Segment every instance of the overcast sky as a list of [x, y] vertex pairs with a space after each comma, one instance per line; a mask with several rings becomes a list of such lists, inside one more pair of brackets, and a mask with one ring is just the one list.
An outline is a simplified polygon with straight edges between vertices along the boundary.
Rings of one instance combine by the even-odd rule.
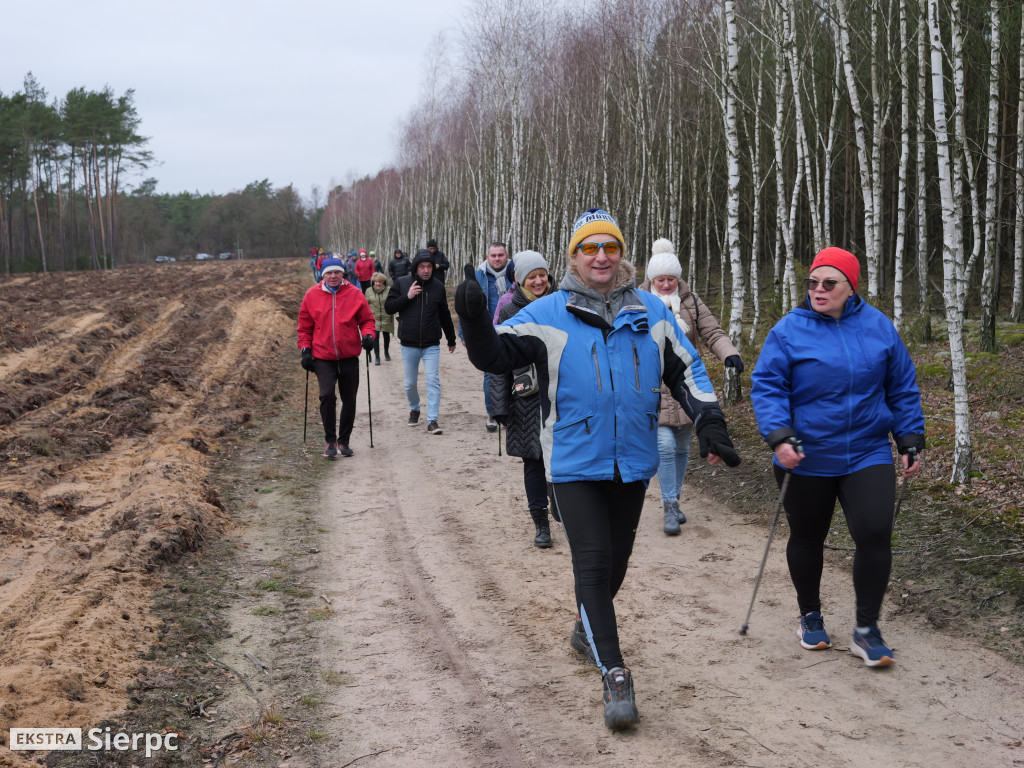
[[0, 47], [0, 91], [7, 95], [22, 90], [25, 74], [31, 71], [52, 102], [76, 87], [97, 91], [109, 85], [118, 97], [133, 88], [142, 131], [157, 162], [144, 175], [158, 179], [157, 192], [226, 193], [267, 177], [275, 188], [291, 183], [307, 200], [314, 183], [322, 188], [376, 171], [395, 160], [398, 128], [422, 96], [423, 66], [436, 33], [443, 32], [453, 45], [465, 0], [160, 0], [55, 0], [45, 3], [4, 3]]

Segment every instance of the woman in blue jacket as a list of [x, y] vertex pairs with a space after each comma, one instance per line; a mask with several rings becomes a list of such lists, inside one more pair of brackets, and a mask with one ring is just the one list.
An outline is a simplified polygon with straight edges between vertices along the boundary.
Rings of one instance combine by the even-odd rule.
[[877, 622], [890, 571], [895, 482], [890, 435], [895, 439], [906, 481], [919, 471], [924, 445], [924, 420], [913, 362], [891, 320], [858, 296], [859, 262], [853, 254], [833, 246], [818, 253], [810, 266], [806, 301], [782, 318], [769, 333], [751, 377], [751, 400], [761, 436], [774, 451], [775, 476], [780, 486], [787, 471], [792, 473], [784, 502], [790, 529], [786, 556], [801, 615], [798, 635], [802, 648], [816, 650], [832, 647], [822, 616], [819, 590], [823, 564], [823, 549], [837, 499], [842, 507], [855, 547], [853, 580], [856, 597], [856, 622], [850, 649], [873, 668], [893, 665], [895, 657], [882, 638]]
[[578, 617], [570, 639], [572, 647], [587, 655], [602, 672], [606, 725], [614, 730], [638, 723], [631, 673], [625, 666], [619, 645], [613, 600], [624, 580], [648, 483], [658, 468], [657, 432], [660, 386], [663, 381], [694, 421], [701, 452], [713, 464], [737, 465], [740, 460], [732, 445], [723, 416], [699, 356], [661, 299], [635, 288], [635, 269], [623, 257], [624, 238], [615, 220], [604, 210], [590, 208], [576, 220], [568, 249], [571, 264], [557, 291], [534, 301], [496, 328], [491, 323], [486, 299], [469, 266], [454, 299], [469, 356], [475, 367], [499, 375], [534, 363], [540, 384], [542, 445], [546, 473], [571, 551]]

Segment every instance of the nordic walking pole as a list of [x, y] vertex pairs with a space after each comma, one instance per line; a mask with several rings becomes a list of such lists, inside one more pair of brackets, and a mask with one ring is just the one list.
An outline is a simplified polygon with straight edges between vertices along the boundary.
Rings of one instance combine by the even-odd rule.
[[[768, 538], [758, 573], [756, 579], [751, 600], [744, 623], [739, 631], [740, 635], [746, 635], [749, 625], [749, 621], [766, 563], [769, 551], [788, 487], [792, 474], [792, 470], [787, 470], [781, 487], [777, 505], [770, 528]], [[802, 453], [799, 440], [790, 439], [798, 453]]]
[[[912, 478], [908, 479], [904, 479], [898, 494], [894, 509], [892, 527], [894, 528], [897, 517], [900, 510], [906, 489], [912, 480]], [[913, 466], [918, 461], [918, 451], [916, 447], [912, 447], [908, 449], [908, 468]]]
[[366, 359], [366, 368], [368, 407], [369, 427], [370, 443], [370, 447], [373, 448], [372, 421], [372, 405], [370, 387], [370, 361], [368, 353]]
[[309, 375], [309, 371], [306, 370], [305, 402], [304, 409], [304, 418], [303, 441], [304, 443], [306, 440], [308, 410], [308, 393]]
[[498, 439], [498, 456], [500, 457], [502, 456], [501, 435], [501, 425], [499, 422], [498, 425], [497, 433]]

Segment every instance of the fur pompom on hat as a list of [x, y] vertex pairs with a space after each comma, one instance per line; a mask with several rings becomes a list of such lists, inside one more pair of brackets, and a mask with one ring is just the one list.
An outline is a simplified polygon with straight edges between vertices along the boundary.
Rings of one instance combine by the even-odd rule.
[[568, 249], [568, 254], [572, 256], [579, 244], [589, 236], [597, 234], [612, 234], [624, 247], [624, 238], [615, 219], [607, 212], [598, 208], [589, 208], [578, 217], [573, 226], [573, 232]]
[[516, 283], [522, 285], [530, 273], [536, 270], [541, 269], [548, 271], [548, 266], [546, 261], [543, 256], [539, 252], [531, 250], [517, 252], [513, 258]]
[[647, 279], [653, 281], [656, 277], [671, 276], [680, 279], [682, 271], [680, 263], [676, 255], [673, 243], [664, 237], [654, 241], [652, 248], [652, 257], [648, 263], [645, 275]]
[[828, 247], [819, 252], [815, 257], [811, 265], [809, 273], [822, 266], [830, 266], [840, 271], [847, 279], [856, 293], [858, 287], [860, 266], [858, 260], [852, 253], [837, 247]]

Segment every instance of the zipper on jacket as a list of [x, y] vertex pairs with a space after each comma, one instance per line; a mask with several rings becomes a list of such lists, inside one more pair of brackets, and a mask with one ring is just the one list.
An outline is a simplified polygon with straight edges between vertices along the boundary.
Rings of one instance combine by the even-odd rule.
[[589, 419], [585, 417], [584, 421], [586, 434], [590, 434], [589, 423]]
[[[592, 347], [592, 354], [597, 380], [597, 387], [598, 391], [602, 391], [603, 388], [600, 368], [596, 346], [596, 342]], [[589, 434], [589, 427], [587, 431]]]
[[640, 390], [641, 384], [640, 386], [639, 366], [640, 368], [638, 352], [635, 341], [632, 344], [633, 352], [636, 383], [637, 390]]

